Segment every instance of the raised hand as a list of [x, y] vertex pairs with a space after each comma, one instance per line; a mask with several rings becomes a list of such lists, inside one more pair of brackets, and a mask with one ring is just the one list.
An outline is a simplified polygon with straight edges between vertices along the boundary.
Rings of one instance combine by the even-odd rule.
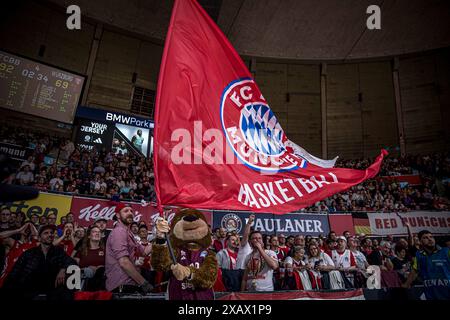
[[156, 233], [158, 238], [164, 238], [164, 234], [166, 234], [170, 231], [170, 227], [169, 226], [168, 221], [163, 218], [158, 218], [156, 222]]

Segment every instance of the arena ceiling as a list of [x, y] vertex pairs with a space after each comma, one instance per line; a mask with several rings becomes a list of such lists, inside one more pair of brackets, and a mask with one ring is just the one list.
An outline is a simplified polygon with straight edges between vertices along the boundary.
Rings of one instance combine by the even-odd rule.
[[[450, 0], [199, 0], [203, 6], [215, 20], [241, 55], [250, 56], [307, 60], [343, 60], [391, 56], [423, 51], [450, 46]], [[83, 15], [110, 25], [161, 41], [165, 39], [174, 0], [46, 0], [60, 6], [79, 5]], [[367, 30], [366, 21], [369, 16], [366, 12], [367, 6], [376, 4], [381, 8], [381, 30]]]

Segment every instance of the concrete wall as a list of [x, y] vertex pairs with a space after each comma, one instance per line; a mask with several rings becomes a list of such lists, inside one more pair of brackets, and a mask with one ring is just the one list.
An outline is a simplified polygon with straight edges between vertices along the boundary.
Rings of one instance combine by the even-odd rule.
[[[252, 59], [252, 73], [290, 139], [317, 156], [322, 156], [322, 150], [326, 150], [328, 159], [338, 155], [342, 158], [370, 157], [378, 154], [382, 147], [399, 147], [399, 125], [404, 127], [406, 152], [415, 153], [449, 150], [450, 143], [450, 49], [443, 49], [433, 52], [399, 57], [398, 64], [400, 105], [396, 106], [393, 75], [393, 57], [379, 61], [337, 62], [327, 61], [325, 70], [319, 62], [271, 60], [260, 58]], [[91, 80], [85, 91], [87, 105], [114, 110], [129, 111], [134, 84], [155, 90], [163, 46], [149, 38], [110, 26], [88, 18], [83, 18], [81, 31], [70, 31], [65, 28], [66, 13], [57, 6], [31, 1], [18, 1], [0, 22], [0, 48], [85, 75]], [[398, 123], [396, 108], [400, 109], [403, 120]], [[326, 103], [321, 101], [321, 95], [326, 99]], [[325, 125], [325, 137], [321, 136]], [[322, 104], [326, 111], [322, 115]], [[247, 56], [247, 66], [250, 60]]]

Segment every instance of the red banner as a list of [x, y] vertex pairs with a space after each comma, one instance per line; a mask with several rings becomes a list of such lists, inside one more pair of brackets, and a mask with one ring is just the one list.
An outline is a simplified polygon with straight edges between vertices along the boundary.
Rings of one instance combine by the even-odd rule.
[[352, 215], [350, 214], [329, 214], [328, 217], [330, 226], [330, 230], [334, 231], [335, 232], [339, 235], [343, 235], [343, 232], [348, 231], [354, 236], [355, 232]]
[[394, 181], [399, 182], [406, 182], [410, 185], [421, 185], [422, 183], [422, 181], [420, 175], [403, 175], [399, 176], [382, 176], [378, 177], [378, 180], [388, 181], [390, 182]]
[[219, 300], [366, 300], [362, 289], [357, 289], [350, 291], [327, 292], [307, 291], [300, 291], [278, 292], [270, 292], [238, 293], [238, 292], [229, 294], [218, 299]]
[[[113, 228], [113, 217], [115, 213], [115, 206], [111, 206], [110, 200], [77, 197], [73, 197], [71, 206], [71, 210], [74, 214], [75, 221], [82, 227], [87, 227], [91, 225], [99, 218], [104, 218], [108, 221], [107, 228]], [[126, 202], [134, 209], [135, 214], [134, 221], [138, 222], [143, 221], [149, 224], [149, 222], [159, 216], [156, 208], [150, 205], [144, 206], [142, 204]]]
[[366, 171], [328, 167], [330, 162], [305, 154], [304, 150], [289, 140], [247, 68], [225, 36], [195, 0], [175, 0], [160, 71], [156, 103], [154, 148], [155, 182], [158, 204], [207, 209], [249, 210], [255, 212], [287, 213], [306, 207], [333, 194], [340, 192], [373, 177], [378, 173], [383, 157], [387, 152], [383, 151]]

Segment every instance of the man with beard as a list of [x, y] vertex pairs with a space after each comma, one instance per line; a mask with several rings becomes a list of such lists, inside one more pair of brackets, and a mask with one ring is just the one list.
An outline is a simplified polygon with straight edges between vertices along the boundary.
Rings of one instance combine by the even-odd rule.
[[237, 264], [237, 260], [239, 248], [239, 237], [235, 234], [231, 234], [226, 239], [227, 247], [219, 251], [216, 255], [218, 265], [222, 272], [222, 279], [227, 291], [235, 292], [240, 290], [243, 272], [238, 268]]
[[273, 272], [279, 267], [277, 257], [274, 251], [264, 249], [264, 246], [262, 234], [258, 231], [253, 231], [250, 235], [250, 243], [253, 249], [253, 251], [246, 257], [245, 262], [246, 269], [242, 280], [241, 291], [274, 291]]
[[3, 289], [8, 299], [17, 298], [33, 299], [40, 294], [46, 294], [48, 300], [57, 299], [72, 299], [71, 292], [67, 289], [65, 281], [66, 273], [66, 269], [71, 265], [76, 265], [76, 261], [68, 256], [61, 247], [53, 246], [54, 234], [57, 227], [50, 225], [45, 225], [40, 228], [39, 233], [39, 241], [40, 245], [25, 251], [19, 258], [4, 282]]
[[137, 242], [130, 230], [130, 227], [133, 222], [134, 213], [132, 208], [122, 203], [117, 203], [116, 205], [116, 214], [114, 218], [117, 222], [115, 227], [110, 234], [107, 240], [106, 249], [105, 269], [107, 278], [106, 283], [106, 289], [115, 293], [141, 293], [145, 294], [149, 292], [153, 289], [152, 285], [142, 276], [140, 271], [136, 265], [135, 260], [140, 256], [147, 256], [150, 252], [151, 246], [144, 247]]

